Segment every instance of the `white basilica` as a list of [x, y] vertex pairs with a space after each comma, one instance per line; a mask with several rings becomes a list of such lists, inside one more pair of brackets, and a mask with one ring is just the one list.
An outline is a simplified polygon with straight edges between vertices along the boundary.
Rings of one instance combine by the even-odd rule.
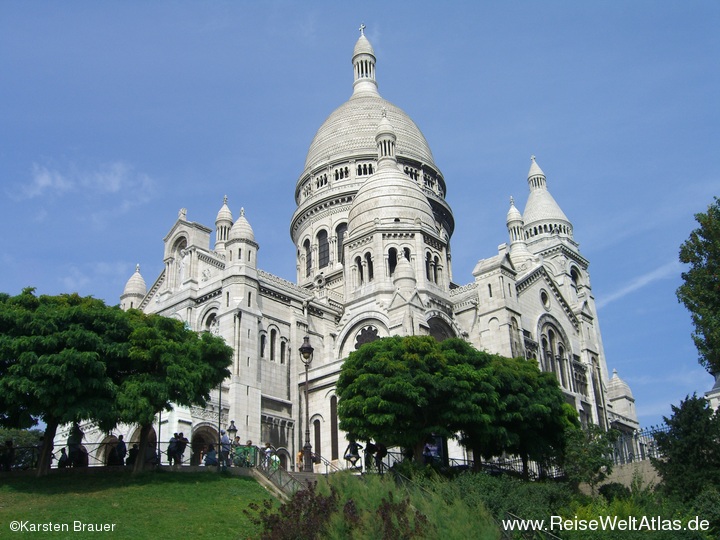
[[[177, 408], [160, 416], [155, 428], [164, 442], [175, 432], [184, 432], [195, 449], [218, 439], [217, 428], [234, 420], [242, 441], [272, 442], [288, 469], [305, 441], [304, 365], [298, 352], [305, 335], [315, 349], [309, 371], [309, 425], [313, 450], [329, 461], [341, 460], [346, 438], [338, 428], [335, 385], [344, 357], [365, 342], [390, 335], [431, 335], [439, 339], [456, 336], [487, 352], [536, 359], [542, 370], [554, 372], [568, 401], [578, 410], [581, 420], [630, 432], [639, 427], [630, 388], [615, 374], [609, 378], [588, 272], [588, 260], [581, 255], [572, 224], [549, 192], [546, 176], [533, 157], [527, 178], [529, 196], [523, 213], [511, 201], [507, 217], [508, 237], [497, 253], [478, 262], [469, 281], [456, 282], [452, 273], [450, 241], [455, 226], [452, 211], [445, 198], [446, 182], [421, 131], [404, 111], [381, 97], [375, 75], [376, 56], [362, 30], [352, 55], [354, 78], [351, 98], [332, 112], [316, 132], [295, 187], [296, 210], [290, 220], [290, 232], [296, 248], [297, 276], [295, 284], [263, 271], [258, 265], [259, 244], [243, 209], [235, 219], [224, 199], [213, 228], [188, 220], [184, 208], [164, 239], [164, 270], [148, 288], [138, 269], [126, 284], [120, 306], [182, 319], [193, 330], [216, 332], [234, 349], [232, 373], [205, 408]], [[108, 440], [105, 434], [86, 432], [87, 442]], [[129, 443], [139, 438], [134, 427], [121, 432]]]

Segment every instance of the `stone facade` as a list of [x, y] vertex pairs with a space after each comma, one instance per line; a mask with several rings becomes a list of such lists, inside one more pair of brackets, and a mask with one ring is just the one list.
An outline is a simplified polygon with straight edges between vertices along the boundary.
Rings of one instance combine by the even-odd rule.
[[194, 330], [216, 332], [235, 350], [231, 376], [220, 391], [214, 391], [207, 412], [178, 409], [163, 417], [162, 440], [179, 430], [217, 440], [218, 410], [224, 411], [221, 426], [234, 419], [243, 441], [272, 442], [289, 467], [305, 439], [304, 368], [298, 349], [307, 335], [315, 351], [309, 370], [310, 441], [314, 451], [331, 461], [341, 460], [346, 438], [337, 428], [335, 385], [343, 359], [365, 341], [392, 335], [431, 335], [439, 339], [457, 336], [488, 352], [536, 359], [543, 370], [555, 372], [567, 398], [585, 422], [619, 426], [627, 432], [638, 426], [623, 385], [610, 385], [586, 259], [581, 254], [570, 222], [549, 192], [545, 175], [532, 157], [528, 180], [530, 194], [523, 214], [511, 202], [507, 217], [508, 237], [495, 255], [478, 261], [469, 284], [453, 280], [450, 243], [454, 228], [453, 214], [445, 196], [448, 186], [422, 133], [405, 112], [380, 96], [375, 75], [376, 56], [367, 38], [361, 34], [353, 52], [354, 85], [351, 98], [329, 115], [316, 134], [295, 187], [296, 210], [290, 220], [290, 232], [296, 248], [297, 279], [295, 284], [258, 269], [258, 243], [243, 210], [235, 221], [225, 199], [215, 222], [215, 243], [211, 244], [213, 229], [188, 220], [184, 208], [164, 239], [164, 270], [148, 288], [137, 269], [121, 297], [121, 305], [180, 319]]

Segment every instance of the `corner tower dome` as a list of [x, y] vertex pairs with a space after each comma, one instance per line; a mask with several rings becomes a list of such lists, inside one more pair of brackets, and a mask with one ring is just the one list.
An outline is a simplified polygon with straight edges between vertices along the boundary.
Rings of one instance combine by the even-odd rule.
[[127, 282], [123, 291], [123, 295], [136, 295], [144, 297], [146, 295], [147, 289], [145, 281], [140, 273], [139, 264], [138, 264], [135, 271], [131, 277]]
[[550, 234], [557, 232], [564, 236], [572, 237], [572, 225], [548, 190], [545, 175], [536, 162], [535, 156], [531, 156], [531, 164], [528, 176], [528, 182], [530, 193], [523, 215], [524, 229], [532, 236], [545, 233]]
[[248, 221], [245, 217], [245, 213], [244, 208], [241, 208], [240, 215], [230, 230], [229, 235], [229, 240], [248, 240], [255, 242], [254, 232]]

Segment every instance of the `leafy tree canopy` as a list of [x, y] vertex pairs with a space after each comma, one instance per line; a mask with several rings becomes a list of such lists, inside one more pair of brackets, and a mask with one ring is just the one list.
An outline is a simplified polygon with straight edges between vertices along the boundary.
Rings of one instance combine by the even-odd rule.
[[363, 440], [375, 439], [389, 446], [398, 446], [414, 450], [416, 457], [420, 456], [425, 439], [432, 434], [451, 436], [449, 418], [452, 414], [450, 397], [453, 392], [454, 386], [447, 369], [447, 362], [437, 341], [428, 336], [399, 337], [395, 336], [374, 341], [364, 345], [349, 355], [342, 367], [337, 387], [339, 397], [338, 412], [340, 419], [340, 427], [352, 437]]
[[524, 477], [528, 476], [528, 458], [541, 463], [546, 463], [555, 457], [561, 457], [565, 451], [566, 437], [569, 431], [578, 427], [578, 415], [574, 408], [565, 402], [565, 398], [554, 374], [540, 371], [536, 362], [519, 358], [509, 359], [496, 356], [490, 364], [500, 399], [495, 425], [494, 447], [489, 447], [489, 455], [498, 455], [500, 451], [507, 451], [520, 456], [523, 461]]
[[[144, 457], [149, 433], [156, 414], [163, 410], [169, 410], [172, 404], [189, 406], [206, 404], [211, 389], [217, 386], [230, 375], [228, 367], [231, 363], [233, 351], [221, 338], [206, 332], [200, 335], [186, 328], [182, 321], [157, 315], [148, 315], [136, 310], [130, 310], [128, 314], [132, 329], [128, 339], [129, 354], [122, 364], [116, 366], [114, 375], [118, 385], [117, 416], [120, 421], [141, 424], [140, 455]], [[140, 459], [136, 461], [136, 470], [142, 469], [146, 460]]]
[[412, 449], [416, 459], [420, 458], [425, 440], [432, 434], [454, 437], [459, 434], [462, 443], [474, 450], [476, 459], [500, 455], [505, 451], [521, 455], [526, 465], [528, 458], [545, 461], [563, 451], [566, 430], [577, 426], [577, 413], [567, 404], [553, 374], [541, 373], [535, 363], [520, 359], [510, 359], [478, 351], [461, 339], [450, 339], [440, 343], [430, 336], [395, 337], [373, 341], [350, 354], [343, 365], [338, 382], [340, 428], [356, 438], [365, 440], [374, 439], [388, 445]]
[[720, 413], [711, 409], [706, 399], [694, 395], [686, 397], [678, 406], [672, 406], [673, 416], [664, 419], [669, 428], [667, 432], [655, 433], [655, 439], [662, 458], [652, 460], [654, 466], [662, 477], [664, 490], [672, 496], [687, 501], [693, 498], [705, 488], [713, 487], [720, 490]]
[[614, 444], [620, 433], [616, 430], [607, 431], [594, 424], [590, 424], [580, 429], [574, 429], [568, 434], [563, 463], [563, 468], [570, 481], [576, 484], [588, 483], [594, 495], [596, 485], [612, 473], [614, 462], [613, 458]]
[[699, 353], [699, 362], [712, 374], [720, 372], [720, 201], [716, 196], [706, 213], [699, 213], [694, 216], [700, 227], [692, 231], [688, 239], [680, 247], [680, 261], [690, 265], [689, 269], [681, 274], [684, 282], [677, 290], [677, 297], [691, 313], [694, 329], [693, 338]]
[[49, 464], [50, 447], [58, 425], [85, 420], [95, 421], [102, 429], [111, 429], [115, 424], [114, 405], [116, 397], [116, 385], [108, 372], [107, 363], [119, 361], [127, 355], [127, 338], [129, 327], [125, 313], [118, 308], [108, 307], [100, 300], [75, 294], [65, 294], [57, 296], [36, 296], [33, 289], [25, 289], [21, 294], [13, 297], [6, 295], [0, 296], [0, 422], [11, 427], [31, 427], [40, 419], [46, 423], [45, 442], [38, 468], [41, 474]]
[[232, 351], [221, 339], [206, 333], [200, 336], [184, 327], [182, 321], [106, 306], [101, 300], [70, 294], [55, 296], [36, 296], [33, 289], [26, 289], [19, 296], [0, 295], [0, 424], [20, 428], [33, 426], [39, 418], [46, 423], [45, 444], [38, 468], [40, 475], [47, 469], [51, 444], [59, 425], [87, 420], [97, 423], [102, 430], [110, 431], [120, 422], [142, 424], [141, 444], [145, 442], [155, 414], [175, 403], [182, 405], [204, 404], [211, 390], [229, 375]]

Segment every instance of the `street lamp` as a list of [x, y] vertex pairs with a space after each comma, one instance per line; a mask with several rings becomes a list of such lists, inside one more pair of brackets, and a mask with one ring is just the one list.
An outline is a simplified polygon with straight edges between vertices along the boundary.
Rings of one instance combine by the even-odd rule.
[[303, 448], [304, 464], [304, 472], [313, 472], [314, 468], [312, 454], [312, 446], [310, 442], [309, 415], [308, 390], [309, 386], [308, 379], [308, 371], [312, 360], [314, 348], [309, 344], [309, 337], [305, 336], [302, 346], [299, 349], [302, 361], [305, 366], [305, 423], [306, 427], [305, 434], [305, 444]]
[[233, 419], [231, 422], [226, 431], [227, 431], [228, 434], [231, 441], [231, 442], [234, 441], [236, 435], [238, 431], [238, 430]]

